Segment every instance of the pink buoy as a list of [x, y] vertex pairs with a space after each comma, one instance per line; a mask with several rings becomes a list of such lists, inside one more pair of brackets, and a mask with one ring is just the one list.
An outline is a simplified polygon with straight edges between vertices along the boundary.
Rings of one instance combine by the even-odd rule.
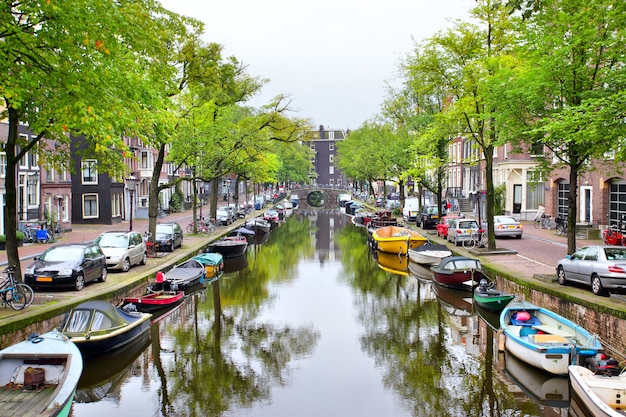
[[156, 273], [156, 283], [163, 283], [165, 281], [164, 274], [164, 273], [160, 271]]
[[519, 321], [528, 321], [530, 318], [530, 314], [526, 311], [522, 311], [518, 312], [515, 319]]

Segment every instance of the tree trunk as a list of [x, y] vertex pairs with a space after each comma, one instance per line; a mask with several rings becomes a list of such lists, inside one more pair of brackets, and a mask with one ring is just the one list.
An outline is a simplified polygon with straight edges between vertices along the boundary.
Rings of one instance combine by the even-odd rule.
[[576, 250], [576, 226], [577, 210], [578, 182], [579, 162], [570, 164], [569, 181], [567, 228], [567, 254], [573, 254]]
[[158, 151], [158, 155], [153, 169], [152, 176], [149, 188], [149, 194], [148, 211], [149, 223], [148, 227], [149, 235], [148, 241], [154, 243], [156, 231], [156, 227], [158, 212], [158, 200], [161, 189], [159, 186], [159, 180], [165, 156], [165, 144], [161, 144]]
[[[495, 210], [495, 200], [493, 178], [493, 145], [486, 146], [485, 155], [486, 181], [486, 218], [488, 229], [487, 228], [488, 238], [488, 247], [491, 251], [496, 248], [494, 223], [493, 221]], [[481, 198], [480, 191], [478, 197], [478, 204], [480, 204]], [[481, 220], [479, 217], [478, 222], [481, 228]]]
[[6, 200], [5, 215], [5, 220], [6, 248], [8, 265], [16, 267], [15, 276], [18, 281], [22, 281], [22, 276], [19, 257], [16, 232], [17, 230], [17, 215], [16, 168], [19, 162], [15, 155], [18, 132], [19, 119], [18, 112], [10, 106], [8, 110], [9, 116], [9, 130], [5, 150], [7, 160], [5, 178], [5, 196]]

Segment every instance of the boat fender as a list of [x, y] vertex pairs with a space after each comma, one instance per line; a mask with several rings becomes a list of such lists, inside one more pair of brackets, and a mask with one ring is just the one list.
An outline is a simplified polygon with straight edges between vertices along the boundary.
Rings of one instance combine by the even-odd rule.
[[164, 273], [162, 271], [158, 271], [156, 274], [156, 280], [155, 278], [156, 283], [163, 283], [165, 280]]
[[526, 321], [530, 320], [530, 314], [526, 311], [522, 311], [515, 313], [515, 314], [513, 318], [514, 319], [518, 321]]

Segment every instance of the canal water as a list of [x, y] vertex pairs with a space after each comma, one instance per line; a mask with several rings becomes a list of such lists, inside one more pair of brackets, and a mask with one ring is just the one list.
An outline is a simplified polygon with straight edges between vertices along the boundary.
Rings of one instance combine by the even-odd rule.
[[121, 351], [86, 362], [73, 407], [73, 417], [146, 416], [336, 416], [351, 417], [411, 416], [415, 417], [460, 416], [568, 416], [570, 403], [568, 378], [549, 376], [499, 352], [495, 328], [496, 318], [474, 310], [470, 294], [443, 290], [431, 283], [428, 271], [401, 258], [371, 251], [365, 229], [353, 226], [348, 216], [336, 210], [314, 210], [306, 212], [295, 210], [259, 245], [250, 245], [245, 259], [226, 259], [227, 271], [219, 280], [190, 294], [179, 307], [155, 319], [145, 338]]

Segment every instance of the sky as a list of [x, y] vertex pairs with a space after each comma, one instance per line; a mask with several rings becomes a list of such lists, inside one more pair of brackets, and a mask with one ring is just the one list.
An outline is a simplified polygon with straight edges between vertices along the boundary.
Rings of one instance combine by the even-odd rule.
[[380, 113], [389, 85], [396, 87], [400, 85], [398, 74], [401, 60], [411, 53], [416, 42], [421, 42], [441, 31], [451, 27], [456, 19], [469, 21], [468, 11], [477, 3], [473, 0], [221, 0], [161, 0], [162, 5], [173, 12], [198, 19], [205, 24], [205, 41], [223, 45], [223, 55], [235, 57], [247, 67], [247, 73], [251, 76], [269, 79], [258, 96], [246, 104], [255, 107], [268, 103], [278, 94], [287, 95], [291, 101], [292, 117], [309, 119], [316, 128], [321, 124], [327, 129], [356, 129]]

